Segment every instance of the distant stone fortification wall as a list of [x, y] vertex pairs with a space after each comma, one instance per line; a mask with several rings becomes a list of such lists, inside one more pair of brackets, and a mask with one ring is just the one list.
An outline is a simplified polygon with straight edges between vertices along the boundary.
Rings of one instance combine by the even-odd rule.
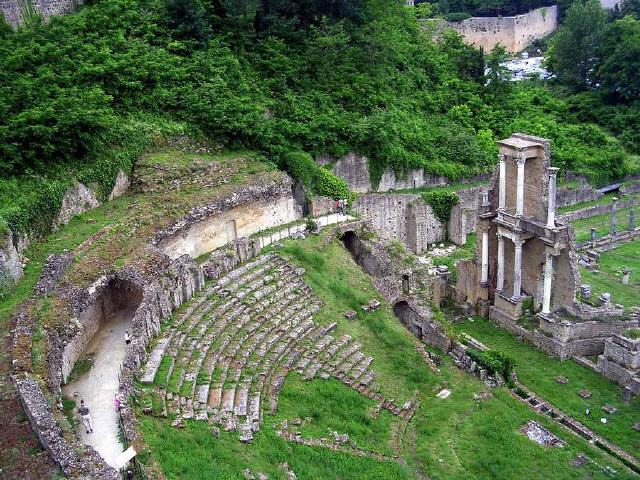
[[500, 43], [511, 53], [520, 52], [536, 40], [553, 32], [558, 24], [558, 7], [554, 5], [533, 10], [525, 14], [511, 17], [474, 17], [458, 22], [446, 22], [447, 26], [455, 30], [463, 36], [466, 42], [483, 49], [488, 52]]
[[63, 15], [71, 12], [84, 2], [82, 0], [0, 0], [0, 10], [9, 24], [15, 27], [23, 22], [23, 13], [25, 9], [25, 5], [30, 1], [31, 5], [35, 11], [43, 16], [45, 20], [54, 15]]

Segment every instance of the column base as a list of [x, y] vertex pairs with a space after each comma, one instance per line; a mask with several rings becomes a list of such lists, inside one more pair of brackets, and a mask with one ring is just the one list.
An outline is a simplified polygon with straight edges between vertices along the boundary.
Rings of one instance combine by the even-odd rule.
[[482, 288], [487, 288], [489, 287], [489, 283], [487, 280], [486, 282], [481, 282], [480, 285]]

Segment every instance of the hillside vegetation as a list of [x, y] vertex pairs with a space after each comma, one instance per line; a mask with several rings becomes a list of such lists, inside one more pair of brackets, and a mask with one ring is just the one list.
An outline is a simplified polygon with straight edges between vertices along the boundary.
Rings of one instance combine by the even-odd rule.
[[484, 76], [484, 55], [463, 44], [457, 35], [447, 34], [436, 42], [428, 30], [422, 30], [415, 11], [398, 0], [355, 0], [287, 2], [268, 0], [215, 1], [187, 0], [107, 0], [88, 3], [76, 13], [43, 24], [34, 18], [17, 32], [1, 30], [0, 57], [0, 222], [17, 231], [37, 230], [44, 234], [60, 204], [65, 186], [75, 179], [95, 185], [105, 199], [119, 169], [128, 171], [148, 146], [165, 138], [188, 135], [207, 142], [215, 148], [250, 148], [300, 178], [312, 191], [336, 197], [346, 194], [346, 184], [312, 162], [311, 155], [357, 152], [370, 157], [374, 183], [388, 166], [400, 172], [412, 167], [456, 179], [491, 169], [496, 160], [495, 140], [519, 130], [552, 138], [555, 165], [587, 175], [598, 184], [617, 178], [630, 171], [629, 155], [617, 140], [600, 127], [576, 119], [571, 102], [534, 83], [513, 85], [498, 64], [499, 55], [488, 56], [489, 76]]

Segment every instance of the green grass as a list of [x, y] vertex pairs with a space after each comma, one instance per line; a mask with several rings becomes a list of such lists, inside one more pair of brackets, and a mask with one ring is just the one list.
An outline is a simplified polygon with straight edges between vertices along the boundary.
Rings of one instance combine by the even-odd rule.
[[[504, 388], [492, 390], [490, 398], [479, 403], [473, 395], [488, 389], [476, 378], [457, 369], [446, 356], [439, 373], [432, 372], [414, 349], [415, 340], [394, 315], [386, 301], [377, 312], [365, 313], [357, 308], [370, 299], [379, 297], [372, 288], [371, 280], [355, 263], [337, 240], [323, 247], [318, 236], [312, 236], [303, 241], [286, 241], [281, 250], [306, 269], [306, 279], [325, 303], [315, 320], [323, 324], [335, 321], [339, 324], [333, 335], [352, 334], [362, 346], [364, 353], [372, 355], [382, 394], [400, 404], [415, 396], [422, 404], [405, 430], [403, 422], [383, 410], [377, 419], [372, 413], [373, 402], [347, 386], [334, 380], [302, 381], [299, 375], [289, 374], [283, 386], [275, 416], [264, 412], [264, 422], [251, 445], [240, 444], [235, 433], [224, 433], [215, 439], [207, 422], [187, 421], [184, 430], [170, 427], [171, 420], [142, 416], [141, 423], [144, 438], [168, 479], [241, 478], [243, 469], [263, 472], [273, 479], [285, 479], [285, 474], [277, 465], [284, 462], [289, 464], [299, 479], [477, 479], [492, 478], [563, 479], [608, 478], [599, 466], [589, 463], [578, 470], [569, 464], [581, 451], [601, 466], [611, 466], [619, 472], [614, 478], [632, 478], [620, 464], [603, 455], [600, 451], [512, 398]], [[303, 419], [303, 425], [294, 428], [305, 438], [330, 437], [331, 432], [348, 433], [357, 446], [380, 453], [398, 455], [402, 463], [386, 462], [286, 442], [274, 433], [283, 420]], [[563, 449], [542, 448], [517, 432], [529, 419], [536, 419], [568, 443]], [[343, 319], [342, 312], [348, 309], [358, 310], [356, 320]], [[453, 392], [446, 401], [435, 397], [443, 387]]]
[[[589, 240], [591, 235], [590, 229], [595, 227], [597, 238], [610, 234], [611, 218], [611, 213], [604, 214], [571, 222], [576, 236], [576, 242], [581, 243]], [[617, 227], [619, 233], [628, 228], [628, 215], [630, 208], [618, 210], [617, 215], [618, 222]], [[633, 208], [636, 220], [640, 218], [640, 205]]]
[[82, 358], [78, 359], [69, 375], [67, 380], [67, 384], [73, 383], [81, 377], [90, 371], [93, 365], [94, 360], [93, 356], [90, 352], [89, 354], [83, 355]]
[[[640, 451], [640, 433], [632, 428], [634, 423], [640, 421], [640, 399], [635, 397], [629, 405], [623, 404], [621, 396], [622, 388], [598, 374], [570, 360], [562, 362], [527, 343], [519, 342], [508, 332], [496, 326], [487, 319], [475, 318], [473, 322], [467, 320], [461, 324], [456, 324], [456, 328], [472, 336], [488, 346], [509, 354], [517, 360], [516, 370], [519, 380], [526, 386], [607, 439], [637, 456]], [[614, 405], [618, 410], [614, 415], [607, 415], [601, 409], [604, 404]], [[592, 398], [585, 400], [578, 396], [576, 391], [586, 389], [592, 392]], [[565, 385], [558, 384], [555, 379], [559, 374], [569, 379], [569, 383]], [[608, 417], [608, 423], [603, 425], [600, 421], [600, 417]], [[586, 408], [590, 408], [593, 413], [589, 417], [585, 415]]]
[[[604, 292], [612, 293], [612, 302], [628, 307], [640, 305], [640, 240], [635, 240], [623, 244], [615, 249], [605, 252], [600, 256], [597, 274], [586, 268], [581, 268], [581, 281], [592, 286], [593, 296], [597, 297]], [[631, 270], [629, 285], [621, 284], [622, 272], [625, 267]]]

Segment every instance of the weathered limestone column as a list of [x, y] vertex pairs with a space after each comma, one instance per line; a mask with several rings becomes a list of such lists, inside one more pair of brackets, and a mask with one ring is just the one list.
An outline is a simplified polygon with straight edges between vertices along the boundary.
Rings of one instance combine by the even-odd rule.
[[553, 255], [549, 252], [545, 252], [545, 261], [544, 276], [543, 293], [542, 314], [549, 314], [551, 305], [551, 292], [553, 272]]
[[592, 248], [594, 248], [596, 247], [597, 239], [597, 235], [596, 228], [593, 228], [593, 226], [590, 230], [591, 235], [590, 240], [591, 238], [591, 244]]
[[555, 226], [556, 197], [556, 179], [559, 168], [555, 167], [549, 167], [548, 170], [549, 177], [548, 194], [548, 203], [547, 226], [549, 228], [554, 228]]
[[617, 204], [618, 198], [614, 197], [612, 199], [613, 205], [612, 203], [611, 218], [611, 227], [610, 234], [613, 236], [617, 234]]
[[635, 228], [635, 216], [634, 211], [632, 208], [630, 211], [629, 209], [628, 222], [628, 231], [632, 232]]
[[487, 228], [482, 231], [482, 248], [481, 271], [481, 285], [484, 287], [488, 286], [488, 273], [489, 251], [489, 233]]
[[506, 157], [502, 153], [499, 157], [499, 201], [498, 210], [504, 210], [506, 202]]
[[516, 208], [516, 216], [523, 216], [524, 196], [524, 171], [526, 158], [521, 154], [519, 154], [516, 160], [517, 164], [517, 185]]
[[504, 285], [504, 235], [500, 231], [497, 235], [498, 239], [497, 268], [497, 285], [496, 289], [498, 292], [502, 292]]
[[515, 301], [519, 300], [521, 296], [521, 276], [522, 254], [522, 247], [524, 243], [524, 240], [518, 239], [514, 239], [513, 241], [515, 249], [514, 258], [514, 276], [513, 295], [512, 299]]

